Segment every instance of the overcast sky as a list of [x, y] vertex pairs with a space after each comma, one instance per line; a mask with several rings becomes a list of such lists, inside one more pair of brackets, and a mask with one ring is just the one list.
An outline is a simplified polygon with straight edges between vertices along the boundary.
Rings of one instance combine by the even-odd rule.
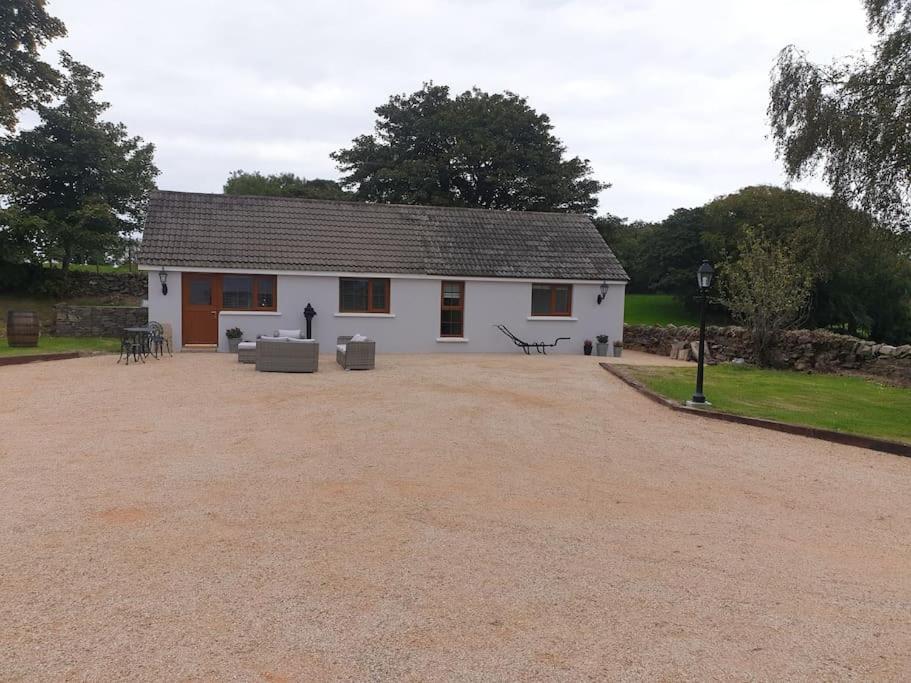
[[52, 44], [104, 73], [104, 97], [113, 104], [109, 116], [156, 145], [161, 189], [219, 192], [230, 170], [290, 171], [308, 177], [338, 177], [329, 153], [373, 128], [374, 109], [393, 93], [412, 92], [427, 80], [450, 85], [457, 93], [474, 85], [488, 91], [510, 90], [528, 97], [531, 105], [549, 116], [570, 154], [590, 159], [597, 177], [614, 185], [601, 196], [600, 210], [635, 219], [661, 219], [676, 207], [695, 206], [749, 184], [784, 182], [768, 133], [765, 114], [769, 75], [778, 51], [790, 42], [801, 45], [818, 61], [859, 50], [868, 44], [860, 0], [391, 0], [364, 2], [335, 0], [49, 0], [49, 10], [66, 22], [70, 37]]

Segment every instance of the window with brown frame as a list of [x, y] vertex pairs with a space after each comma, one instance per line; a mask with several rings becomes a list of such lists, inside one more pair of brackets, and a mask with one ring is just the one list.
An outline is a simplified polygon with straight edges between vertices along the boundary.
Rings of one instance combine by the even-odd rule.
[[355, 278], [339, 278], [339, 313], [390, 313], [390, 280], [386, 278], [360, 279]]
[[531, 316], [572, 316], [572, 284], [532, 284], [532, 291]]
[[465, 286], [464, 282], [454, 281], [443, 281], [441, 285], [441, 323], [440, 336], [459, 338], [464, 337], [464, 326]]
[[223, 274], [221, 280], [222, 310], [276, 311], [277, 278], [273, 275], [245, 275]]

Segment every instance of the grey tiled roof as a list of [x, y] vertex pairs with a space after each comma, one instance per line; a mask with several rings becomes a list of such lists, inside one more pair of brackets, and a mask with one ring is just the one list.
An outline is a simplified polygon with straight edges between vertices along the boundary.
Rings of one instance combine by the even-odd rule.
[[265, 270], [325, 271], [479, 277], [571, 279], [628, 279], [623, 269], [588, 217], [574, 214], [521, 212], [311, 200], [288, 198], [156, 191], [152, 195], [144, 233], [141, 261], [144, 265]]

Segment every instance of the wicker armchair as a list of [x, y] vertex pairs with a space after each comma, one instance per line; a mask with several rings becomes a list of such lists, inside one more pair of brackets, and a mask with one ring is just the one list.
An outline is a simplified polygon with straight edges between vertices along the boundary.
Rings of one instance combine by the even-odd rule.
[[352, 336], [338, 336], [337, 341], [336, 361], [346, 370], [370, 370], [375, 368], [375, 340], [359, 341], [351, 341]]
[[319, 351], [318, 342], [307, 340], [294, 341], [285, 339], [272, 340], [268, 338], [262, 338], [256, 342], [256, 370], [264, 372], [297, 372], [310, 373], [318, 371]]

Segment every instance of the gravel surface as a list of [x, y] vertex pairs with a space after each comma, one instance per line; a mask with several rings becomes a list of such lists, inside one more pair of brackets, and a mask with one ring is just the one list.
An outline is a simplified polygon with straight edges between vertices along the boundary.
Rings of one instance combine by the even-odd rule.
[[183, 354], [126, 369], [103, 357], [0, 368], [0, 680], [262, 680], [779, 679], [910, 679], [911, 660], [911, 460], [753, 428], [677, 415], [651, 403], [596, 366], [598, 358], [554, 356], [379, 356], [376, 371], [344, 373], [326, 356], [317, 375], [259, 374], [227, 355]]

